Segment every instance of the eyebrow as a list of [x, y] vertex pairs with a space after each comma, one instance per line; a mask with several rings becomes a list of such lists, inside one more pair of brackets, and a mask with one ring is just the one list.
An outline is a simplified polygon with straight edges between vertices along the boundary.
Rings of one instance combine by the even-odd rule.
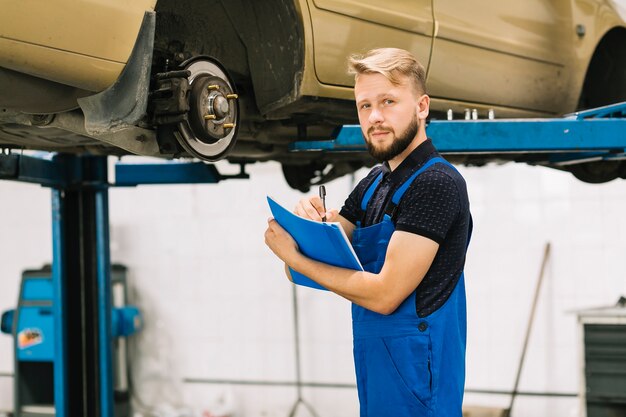
[[[388, 92], [384, 93], [382, 93], [377, 95], [374, 99], [374, 100], [378, 100], [386, 97], [390, 97], [397, 98], [397, 96]], [[357, 103], [360, 103], [366, 101], [370, 101], [370, 99], [364, 98], [365, 99], [357, 100]]]

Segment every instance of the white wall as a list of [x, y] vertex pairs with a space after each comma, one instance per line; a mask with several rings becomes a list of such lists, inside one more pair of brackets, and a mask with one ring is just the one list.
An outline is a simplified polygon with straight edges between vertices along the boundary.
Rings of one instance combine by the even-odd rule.
[[[17, 304], [21, 274], [24, 269], [40, 268], [45, 263], [51, 263], [52, 242], [50, 203], [51, 199], [50, 192], [37, 185], [13, 183], [6, 181], [0, 181], [0, 312], [14, 308]], [[13, 339], [8, 335], [0, 333], [0, 413], [11, 408], [13, 403], [12, 379], [4, 375], [13, 373]]]
[[[110, 190], [111, 247], [112, 261], [127, 264], [136, 303], [145, 315], [146, 329], [131, 341], [135, 357], [133, 372], [139, 398], [165, 415], [166, 410], [186, 410], [198, 416], [206, 409], [218, 416], [221, 397], [223, 414], [251, 417], [287, 416], [297, 394], [294, 387], [192, 383], [189, 379], [288, 382], [295, 380], [291, 286], [283, 277], [281, 265], [263, 244], [263, 234], [269, 214], [264, 198], [268, 193], [289, 207], [302, 196], [287, 187], [276, 163], [250, 166], [251, 180], [234, 180], [215, 185], [151, 186]], [[587, 185], [562, 172], [511, 164], [484, 168], [460, 168], [468, 182], [475, 228], [466, 270], [469, 327], [467, 388], [509, 391], [512, 387], [545, 242], [552, 243], [552, 255], [546, 274], [520, 386], [521, 391], [578, 392], [578, 337], [574, 309], [613, 304], [626, 290], [622, 269], [626, 230], [623, 208], [626, 203], [626, 189], [623, 180], [601, 185]], [[0, 182], [1, 258], [0, 310], [15, 306], [21, 271], [50, 261], [51, 244], [49, 190], [30, 185]], [[299, 288], [303, 381], [317, 383], [354, 384], [349, 304], [335, 295]], [[304, 396], [321, 417], [342, 417], [358, 415], [356, 391], [351, 388], [303, 388]], [[513, 417], [567, 417], [578, 415], [577, 398], [517, 398]], [[352, 186], [350, 178], [343, 178], [328, 185], [328, 206], [339, 207]], [[0, 374], [12, 372], [12, 346], [9, 336], [0, 337]], [[507, 405], [507, 396], [467, 394], [466, 404]], [[0, 410], [12, 408], [11, 379], [0, 376]], [[223, 172], [234, 168], [220, 163]]]

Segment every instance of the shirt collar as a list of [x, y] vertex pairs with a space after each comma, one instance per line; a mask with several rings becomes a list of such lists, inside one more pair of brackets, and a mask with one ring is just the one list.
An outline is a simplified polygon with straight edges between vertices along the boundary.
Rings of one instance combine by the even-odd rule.
[[429, 138], [423, 142], [404, 159], [396, 169], [392, 172], [387, 161], [382, 163], [382, 172], [384, 177], [391, 173], [394, 178], [403, 178], [407, 173], [419, 168], [428, 160], [430, 155], [437, 151]]

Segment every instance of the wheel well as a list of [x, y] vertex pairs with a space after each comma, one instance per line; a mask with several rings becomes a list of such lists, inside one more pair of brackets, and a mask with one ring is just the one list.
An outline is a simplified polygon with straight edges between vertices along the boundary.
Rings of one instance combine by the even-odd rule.
[[606, 33], [596, 48], [588, 67], [577, 109], [587, 109], [615, 103], [626, 100], [626, 28], [621, 27], [612, 29]]
[[[599, 107], [619, 102], [626, 101], [626, 47], [626, 28], [619, 27], [608, 31], [597, 46], [588, 67], [578, 106], [579, 110]], [[603, 161], [574, 165], [565, 169], [573, 173], [575, 177], [582, 181], [592, 183], [603, 183], [618, 178], [626, 178], [626, 163], [619, 161]]]
[[279, 103], [283, 105], [297, 99], [299, 79], [304, 67], [304, 32], [302, 19], [293, 1], [281, 0], [248, 1], [244, 0], [161, 0], [156, 5], [157, 21], [155, 40], [155, 54], [163, 61], [180, 55], [179, 61], [198, 55], [207, 55], [219, 61], [233, 78], [240, 92], [253, 88], [256, 105], [262, 114]]

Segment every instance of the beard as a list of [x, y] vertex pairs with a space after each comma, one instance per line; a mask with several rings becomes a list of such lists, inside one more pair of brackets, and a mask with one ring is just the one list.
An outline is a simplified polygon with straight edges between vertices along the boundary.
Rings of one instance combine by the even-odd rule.
[[[367, 136], [365, 139], [368, 151], [373, 158], [380, 162], [388, 161], [394, 158], [404, 151], [410, 145], [417, 134], [419, 127], [418, 116], [414, 114], [412, 119], [409, 125], [399, 136], [395, 136], [392, 128], [382, 128], [376, 129], [372, 126], [368, 131]], [[369, 138], [369, 135], [374, 131], [385, 131], [394, 134], [393, 142], [388, 147], [376, 147]]]

